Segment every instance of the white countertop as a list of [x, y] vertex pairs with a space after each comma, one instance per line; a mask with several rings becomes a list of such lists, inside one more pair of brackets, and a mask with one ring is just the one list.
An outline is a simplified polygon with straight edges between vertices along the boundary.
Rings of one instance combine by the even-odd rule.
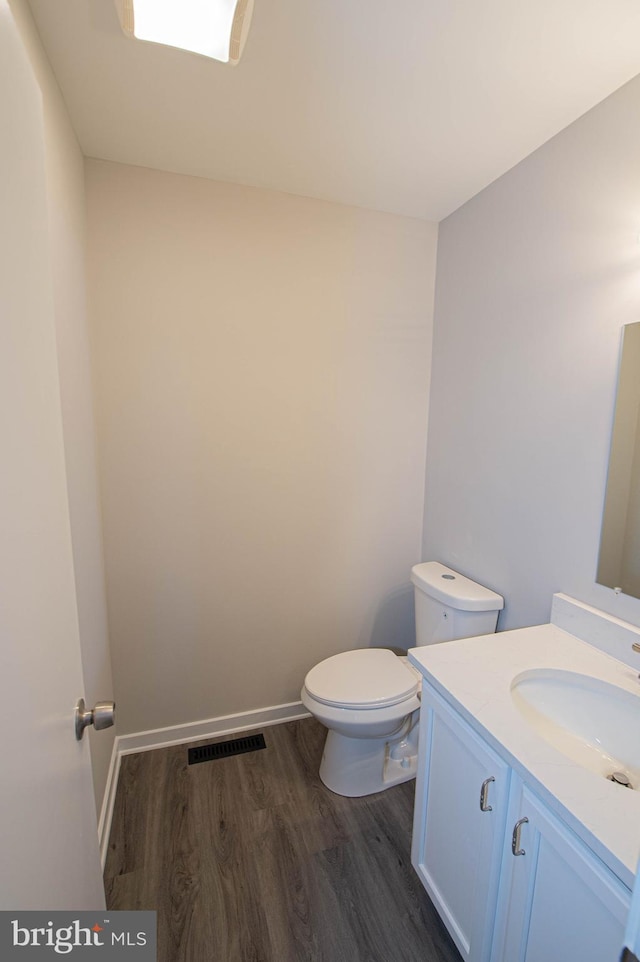
[[640, 695], [640, 683], [636, 670], [553, 624], [547, 624], [412, 649], [408, 653], [410, 661], [444, 698], [458, 710], [532, 787], [547, 805], [559, 815], [595, 852], [628, 887], [632, 889], [640, 848], [640, 791], [629, 791], [580, 766], [558, 751], [531, 728], [514, 704], [510, 691], [512, 680], [521, 672], [532, 669], [561, 669], [595, 677]]

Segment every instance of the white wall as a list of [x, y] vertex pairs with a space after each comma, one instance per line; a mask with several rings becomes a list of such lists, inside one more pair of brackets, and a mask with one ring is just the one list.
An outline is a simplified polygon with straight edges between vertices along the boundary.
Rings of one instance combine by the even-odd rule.
[[[99, 700], [112, 699], [113, 691], [108, 640], [100, 513], [99, 506], [86, 308], [85, 271], [85, 209], [83, 157], [73, 131], [65, 105], [36, 31], [27, 3], [23, 0], [11, 0], [10, 5], [42, 92], [45, 127], [45, 146], [56, 331], [72, 541], [85, 692], [78, 692], [90, 706]], [[111, 730], [90, 734], [95, 795], [98, 810], [102, 803], [115, 732]]]
[[420, 221], [271, 192], [90, 160], [87, 167], [90, 310], [94, 356], [110, 622], [116, 691], [123, 708], [122, 731], [137, 731], [296, 701], [305, 673], [318, 660], [344, 649], [373, 644], [411, 645], [413, 628], [409, 570], [420, 554], [436, 227]]
[[595, 584], [595, 578], [622, 325], [640, 319], [640, 168], [640, 77], [599, 105], [445, 220], [440, 226], [423, 548], [424, 558], [437, 558], [503, 593], [507, 602], [498, 627], [509, 628], [548, 620], [552, 592], [563, 591], [640, 624], [640, 602]]

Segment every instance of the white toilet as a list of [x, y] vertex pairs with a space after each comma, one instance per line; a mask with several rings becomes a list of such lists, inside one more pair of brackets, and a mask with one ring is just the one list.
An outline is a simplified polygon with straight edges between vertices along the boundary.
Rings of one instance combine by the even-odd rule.
[[[371, 648], [344, 652], [322, 661], [307, 673], [300, 697], [307, 710], [329, 729], [319, 773], [324, 785], [337, 794], [352, 797], [372, 794], [415, 777], [417, 764], [417, 748], [421, 677], [404, 656], [397, 656], [388, 649]], [[468, 579], [437, 562], [426, 562], [413, 567], [411, 577], [414, 588], [416, 623], [416, 645], [420, 646], [494, 632], [504, 601], [500, 595]]]

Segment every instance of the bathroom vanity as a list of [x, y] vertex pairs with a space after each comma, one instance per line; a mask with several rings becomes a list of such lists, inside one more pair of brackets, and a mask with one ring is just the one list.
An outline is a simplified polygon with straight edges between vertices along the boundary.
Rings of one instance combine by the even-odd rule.
[[[412, 863], [465, 960], [472, 962], [609, 962], [620, 958], [640, 844], [640, 684], [637, 671], [624, 662], [640, 657], [631, 652], [631, 643], [640, 641], [640, 630], [563, 595], [555, 595], [550, 624], [415, 649], [408, 656], [423, 675], [420, 744], [412, 850]], [[614, 770], [633, 784], [637, 791], [607, 779]]]

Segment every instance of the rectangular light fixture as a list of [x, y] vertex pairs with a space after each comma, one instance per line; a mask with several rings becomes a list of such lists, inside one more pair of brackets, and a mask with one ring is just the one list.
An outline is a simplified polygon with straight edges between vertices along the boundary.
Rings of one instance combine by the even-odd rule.
[[185, 49], [227, 63], [238, 64], [249, 28], [253, 8], [253, 0], [115, 0], [122, 28], [132, 38]]

